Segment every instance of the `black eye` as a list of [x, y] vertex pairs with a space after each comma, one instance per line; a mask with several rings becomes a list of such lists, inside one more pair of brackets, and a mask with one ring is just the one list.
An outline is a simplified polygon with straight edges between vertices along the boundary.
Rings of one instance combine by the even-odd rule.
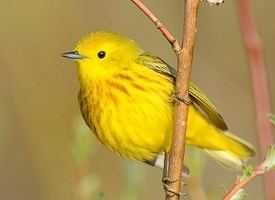
[[98, 56], [100, 59], [104, 58], [106, 54], [105, 51], [100, 51], [99, 53], [98, 51]]

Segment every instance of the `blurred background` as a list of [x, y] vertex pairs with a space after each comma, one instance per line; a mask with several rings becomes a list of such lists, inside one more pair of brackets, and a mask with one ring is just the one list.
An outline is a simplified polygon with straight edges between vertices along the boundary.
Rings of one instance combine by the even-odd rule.
[[[80, 115], [77, 99], [78, 85], [75, 63], [60, 57], [60, 53], [73, 49], [79, 38], [88, 33], [99, 30], [108, 30], [120, 32], [135, 40], [146, 50], [159, 55], [171, 65], [175, 65], [175, 56], [168, 43], [151, 23], [130, 1], [68, 0], [28, 0], [24, 1], [10, 0], [1, 2], [0, 13], [0, 136], [0, 199], [11, 200], [38, 200], [103, 199], [110, 200], [163, 199], [163, 191], [161, 181], [161, 170], [114, 155], [101, 145], [85, 126]], [[236, 9], [234, 1], [228, 1], [218, 7], [202, 3], [199, 16], [199, 23], [193, 67], [192, 80], [204, 90], [220, 110], [228, 124], [231, 131], [248, 140], [257, 147], [254, 105], [247, 59], [240, 31]], [[193, 149], [186, 156], [193, 175], [188, 181], [189, 199], [221, 199], [226, 189], [233, 184], [237, 172], [227, 171], [198, 151]], [[274, 1], [265, 2], [253, 0], [256, 21], [263, 41], [273, 101], [275, 97], [275, 44]], [[146, 2], [149, 6], [178, 38], [181, 38], [183, 15], [183, 1], [152, 0]], [[263, 199], [262, 178], [258, 178], [247, 187], [248, 199]], [[258, 156], [250, 162], [258, 163]]]

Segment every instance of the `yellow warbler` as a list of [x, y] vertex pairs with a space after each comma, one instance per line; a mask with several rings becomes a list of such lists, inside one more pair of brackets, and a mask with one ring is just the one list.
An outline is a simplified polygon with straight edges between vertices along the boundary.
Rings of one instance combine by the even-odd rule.
[[[104, 145], [116, 153], [125, 157], [142, 161], [149, 164], [162, 167], [163, 163], [163, 152], [169, 151], [171, 143], [171, 137], [173, 130], [173, 98], [175, 79], [175, 70], [160, 58], [143, 50], [133, 41], [118, 33], [99, 31], [88, 35], [82, 38], [78, 43], [75, 50], [62, 54], [65, 57], [76, 60], [78, 65], [78, 74], [80, 85], [80, 89], [78, 97], [82, 115], [86, 123]], [[202, 149], [222, 164], [228, 167], [238, 169], [242, 168], [243, 161], [247, 158], [254, 155], [253, 147], [247, 142], [229, 133], [226, 124], [216, 108], [202, 91], [191, 82], [189, 94], [193, 102], [189, 108], [187, 127], [186, 143], [193, 145]]]

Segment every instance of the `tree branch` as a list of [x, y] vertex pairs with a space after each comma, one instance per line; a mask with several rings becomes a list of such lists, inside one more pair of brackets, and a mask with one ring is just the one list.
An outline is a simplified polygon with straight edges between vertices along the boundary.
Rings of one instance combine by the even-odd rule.
[[[178, 67], [175, 90], [177, 95], [179, 99], [189, 100], [189, 86], [191, 74], [192, 63], [193, 57], [193, 53], [195, 41], [195, 37], [197, 30], [197, 16], [200, 3], [200, 0], [186, 0], [185, 5], [183, 40], [182, 44], [183, 50], [177, 54], [177, 61]], [[172, 141], [172, 147], [171, 145], [168, 173], [168, 178], [172, 181], [170, 187], [171, 190], [179, 192], [181, 184], [181, 172], [183, 165], [185, 149], [185, 139], [187, 126], [188, 108], [188, 104], [180, 102], [175, 104], [175, 112], [174, 131]], [[175, 200], [179, 198], [176, 196], [171, 196], [167, 195], [165, 200]]]
[[161, 32], [168, 41], [172, 46], [174, 51], [177, 52], [178, 52], [182, 49], [179, 43], [170, 32], [161, 22], [146, 6], [141, 0], [131, 0], [148, 18], [152, 21]]
[[223, 199], [224, 200], [229, 200], [243, 187], [249, 182], [256, 177], [263, 174], [268, 171], [268, 170], [264, 163], [262, 163], [257, 167], [255, 169], [248, 178], [242, 179], [239, 176], [237, 179], [234, 185], [225, 196]]
[[239, 190], [240, 192], [242, 187], [243, 187], [249, 182], [257, 176], [265, 174], [267, 171], [275, 169], [275, 146], [273, 145], [271, 145], [264, 161], [262, 161], [254, 170], [253, 167], [250, 165], [245, 167], [243, 171], [242, 172], [241, 176], [238, 176], [237, 180], [236, 180], [234, 185], [225, 196], [223, 199], [224, 200], [230, 200], [234, 195], [234, 198], [236, 193], [236, 196]]
[[186, 0], [185, 4], [184, 29], [184, 33], [182, 47], [176, 39], [172, 35], [168, 30], [148, 8], [139, 0], [131, 0], [138, 8], [148, 16], [162, 33], [171, 45], [172, 45], [177, 57], [177, 70], [178, 68], [177, 74], [175, 90], [176, 99], [175, 108], [174, 133], [173, 132], [172, 143], [169, 158], [168, 174], [167, 180], [169, 180], [168, 185], [166, 192], [166, 200], [175, 200], [179, 199], [180, 188], [181, 184], [181, 177], [183, 165], [185, 148], [185, 139], [187, 123], [188, 109], [188, 102], [190, 102], [188, 93], [191, 74], [191, 69], [195, 39], [195, 35], [197, 30], [197, 16], [200, 0]]
[[[270, 94], [267, 75], [262, 44], [261, 40], [258, 33], [253, 15], [252, 8], [250, 0], [237, 0], [236, 3], [238, 10], [240, 23], [250, 65], [251, 79], [253, 87], [255, 106], [256, 104], [257, 126], [257, 131], [259, 140], [260, 154], [262, 160], [266, 154], [268, 146], [274, 143], [274, 136], [272, 126], [267, 115], [269, 113], [271, 113], [271, 109]], [[270, 174], [264, 176], [265, 192], [266, 198], [269, 200], [275, 199], [274, 187], [275, 183], [275, 172], [271, 172]]]

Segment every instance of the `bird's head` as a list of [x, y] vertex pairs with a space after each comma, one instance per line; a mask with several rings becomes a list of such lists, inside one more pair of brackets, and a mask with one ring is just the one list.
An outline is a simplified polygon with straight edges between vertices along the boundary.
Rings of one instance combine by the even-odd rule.
[[123, 69], [130, 68], [135, 60], [140, 54], [142, 51], [136, 43], [122, 35], [117, 33], [100, 31], [92, 33], [82, 38], [78, 43], [74, 51], [67, 52], [62, 54], [62, 56], [68, 58], [76, 60], [78, 64], [78, 69], [80, 81], [87, 81], [92, 82], [96, 80], [108, 79]]

